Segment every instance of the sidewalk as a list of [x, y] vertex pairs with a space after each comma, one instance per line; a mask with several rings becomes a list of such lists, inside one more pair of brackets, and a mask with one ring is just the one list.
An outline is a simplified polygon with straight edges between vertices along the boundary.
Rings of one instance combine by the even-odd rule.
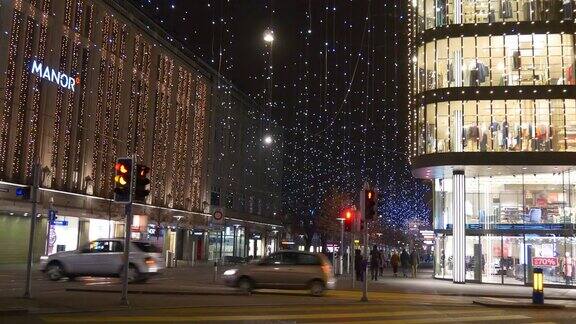
[[[424, 293], [440, 295], [475, 297], [494, 297], [517, 298], [531, 298], [532, 294], [532, 288], [528, 286], [516, 286], [508, 285], [467, 283], [465, 284], [455, 284], [448, 280], [434, 279], [432, 271], [428, 270], [419, 272], [417, 279], [412, 278], [394, 277], [391, 271], [385, 271], [384, 276], [375, 281], [369, 280], [369, 290], [374, 291], [378, 291], [408, 293]], [[544, 288], [546, 299], [573, 300], [576, 304], [576, 289], [550, 288]], [[354, 289], [352, 285], [351, 277], [344, 276], [338, 278], [337, 289], [348, 290], [352, 289], [357, 290], [361, 290], [361, 282], [356, 281]]]

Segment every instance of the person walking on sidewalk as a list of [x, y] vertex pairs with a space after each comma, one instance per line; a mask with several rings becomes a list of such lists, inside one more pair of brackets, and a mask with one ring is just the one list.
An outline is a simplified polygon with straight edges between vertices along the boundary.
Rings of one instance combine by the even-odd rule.
[[385, 252], [384, 250], [380, 250], [379, 253], [379, 276], [382, 277], [383, 275], [385, 260]]
[[400, 264], [400, 260], [399, 256], [396, 251], [394, 251], [390, 259], [391, 266], [393, 270], [394, 277], [397, 277], [399, 262]]
[[371, 271], [371, 279], [377, 281], [378, 279], [378, 274], [380, 263], [380, 253], [378, 250], [376, 245], [374, 245], [371, 251], [370, 267]]
[[411, 254], [410, 255], [410, 262], [412, 269], [412, 278], [416, 278], [417, 277], [417, 273], [419, 262], [419, 256], [416, 250], [417, 249], [413, 249]]
[[362, 281], [363, 272], [362, 269], [362, 257], [361, 253], [359, 249], [356, 249], [355, 251], [354, 262], [354, 267], [357, 281]]
[[400, 260], [403, 273], [403, 275], [406, 279], [407, 275], [408, 269], [410, 265], [410, 256], [404, 248], [400, 256]]

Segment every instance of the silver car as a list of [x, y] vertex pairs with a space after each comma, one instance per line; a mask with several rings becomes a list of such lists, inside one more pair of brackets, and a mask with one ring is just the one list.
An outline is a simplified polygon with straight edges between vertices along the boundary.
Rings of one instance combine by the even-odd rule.
[[[45, 273], [49, 280], [56, 281], [64, 277], [72, 279], [79, 276], [116, 277], [121, 276], [123, 267], [123, 260], [124, 240], [120, 238], [118, 239], [101, 239], [90, 242], [76, 250], [56, 253], [42, 259], [40, 265], [40, 270]], [[161, 258], [161, 251], [150, 243], [143, 241], [133, 241], [130, 248], [128, 276], [128, 282], [144, 282], [151, 276], [157, 274], [163, 266]]]
[[318, 253], [311, 253], [296, 251], [281, 251], [274, 253], [257, 263], [250, 264], [227, 270], [223, 273], [223, 278], [227, 286], [236, 287], [243, 291], [248, 293], [255, 289], [261, 288], [290, 289], [309, 289], [311, 294], [315, 296], [323, 295], [325, 289], [335, 289], [336, 280], [333, 275], [333, 270], [331, 265], [327, 258], [322, 254]]

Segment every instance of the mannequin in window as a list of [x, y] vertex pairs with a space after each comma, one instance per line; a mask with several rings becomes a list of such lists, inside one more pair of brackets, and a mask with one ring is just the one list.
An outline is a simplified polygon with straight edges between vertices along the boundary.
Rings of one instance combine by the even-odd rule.
[[436, 26], [439, 27], [445, 25], [446, 9], [446, 3], [445, 5], [446, 0], [437, 0], [436, 8]]
[[563, 13], [563, 19], [566, 20], [572, 20], [573, 18], [573, 1], [571, 0], [563, 0], [563, 7], [562, 5]]
[[563, 264], [563, 270], [565, 281], [566, 281], [566, 285], [571, 285], [572, 283], [573, 272], [574, 264], [574, 260], [571, 255], [570, 252], [566, 252]]
[[512, 13], [513, 9], [512, 8], [512, 4], [510, 0], [503, 0], [501, 4], [501, 17], [504, 19], [512, 18]]

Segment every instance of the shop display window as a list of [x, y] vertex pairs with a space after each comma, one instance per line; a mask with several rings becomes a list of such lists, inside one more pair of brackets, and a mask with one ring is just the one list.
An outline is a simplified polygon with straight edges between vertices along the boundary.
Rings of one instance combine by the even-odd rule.
[[467, 24], [533, 21], [562, 21], [566, 20], [570, 21], [574, 21], [574, 1], [570, 0], [418, 0], [415, 2], [418, 22], [417, 27], [419, 32], [421, 31], [452, 24]]
[[[476, 229], [495, 229], [502, 224], [533, 224], [574, 224], [576, 220], [575, 210], [573, 203], [576, 199], [576, 171], [567, 171], [550, 174], [523, 174], [502, 176], [480, 177], [467, 177], [465, 183], [465, 213], [467, 226], [472, 226]], [[451, 179], [436, 179], [434, 183], [434, 229], [450, 229], [453, 224], [453, 219], [451, 213], [452, 188]]]
[[436, 236], [435, 245], [435, 278], [452, 278], [453, 264], [453, 245], [452, 247], [453, 240], [452, 236], [438, 235]]
[[[530, 100], [476, 100], [444, 102], [426, 105], [421, 107], [418, 112], [418, 120], [419, 154], [453, 151], [450, 144], [461, 140], [464, 152], [549, 152], [576, 151], [576, 101], [572, 99], [560, 100], [550, 100], [546, 99]], [[455, 132], [453, 127], [458, 124], [454, 118], [461, 115], [455, 112], [463, 112], [460, 124], [464, 126], [460, 132]]]
[[533, 34], [531, 35], [475, 36], [442, 39], [433, 41], [420, 46], [417, 51], [416, 75], [418, 92], [453, 87], [500, 86], [539, 85], [576, 85], [576, 73], [574, 57], [574, 36], [570, 34]]
[[[543, 269], [545, 284], [576, 286], [576, 237], [559, 237], [552, 235], [525, 234], [513, 236], [486, 234], [486, 235], [466, 237], [466, 277], [468, 281], [514, 285], [528, 285], [532, 284], [533, 268], [538, 267]], [[437, 234], [435, 249], [435, 277], [448, 279], [452, 277], [451, 258], [452, 252], [447, 250], [448, 245], [450, 249], [452, 240], [451, 235]]]

